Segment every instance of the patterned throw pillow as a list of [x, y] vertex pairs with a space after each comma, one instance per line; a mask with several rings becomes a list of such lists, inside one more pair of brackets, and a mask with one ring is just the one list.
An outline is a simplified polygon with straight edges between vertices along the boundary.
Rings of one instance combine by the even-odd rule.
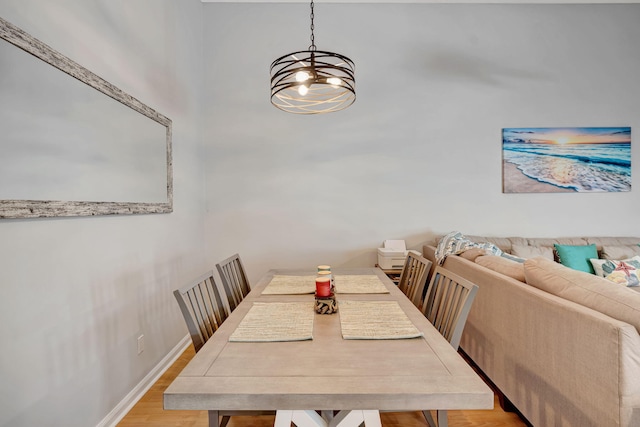
[[623, 262], [636, 268], [640, 270], [640, 256], [635, 256], [629, 259], [619, 260], [593, 259], [593, 258], [589, 260], [593, 267], [596, 275], [601, 277], [605, 277], [611, 274], [617, 267], [619, 263]]
[[614, 270], [604, 278], [621, 285], [628, 287], [635, 287], [640, 286], [640, 282], [639, 273], [638, 267], [636, 267], [623, 261], [615, 262], [617, 261], [612, 261], [616, 266]]

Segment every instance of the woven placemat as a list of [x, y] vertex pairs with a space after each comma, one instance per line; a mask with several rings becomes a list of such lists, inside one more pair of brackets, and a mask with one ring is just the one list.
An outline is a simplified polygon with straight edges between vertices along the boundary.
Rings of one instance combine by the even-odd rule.
[[291, 341], [312, 340], [313, 322], [315, 314], [314, 302], [281, 302], [265, 303], [255, 302], [228, 340], [234, 342], [272, 342]]
[[348, 301], [339, 300], [339, 313], [343, 339], [403, 339], [419, 337], [423, 335], [413, 324], [396, 301]]
[[390, 293], [377, 275], [336, 275], [334, 280], [335, 284], [336, 293], [349, 294], [369, 294]]
[[315, 280], [316, 276], [311, 275], [303, 276], [274, 275], [272, 279], [262, 292], [263, 295], [289, 295], [308, 294], [315, 293]]

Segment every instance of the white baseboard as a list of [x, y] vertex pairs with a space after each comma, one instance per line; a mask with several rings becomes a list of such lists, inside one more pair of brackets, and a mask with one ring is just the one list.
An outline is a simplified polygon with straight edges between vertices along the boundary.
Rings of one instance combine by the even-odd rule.
[[128, 394], [113, 409], [96, 427], [115, 427], [151, 387], [191, 344], [190, 336], [186, 335]]

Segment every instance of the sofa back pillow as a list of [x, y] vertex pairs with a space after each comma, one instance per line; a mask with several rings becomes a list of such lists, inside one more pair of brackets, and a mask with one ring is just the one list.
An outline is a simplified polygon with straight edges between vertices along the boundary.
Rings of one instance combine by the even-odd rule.
[[512, 245], [512, 254], [526, 259], [540, 256], [552, 260], [554, 260], [553, 248], [549, 246], [539, 246], [517, 245]]
[[569, 245], [586, 245], [591, 243], [587, 239], [579, 237], [563, 237], [559, 238], [528, 238], [526, 243], [530, 246], [541, 246], [552, 247], [556, 244]]
[[475, 263], [479, 265], [520, 281], [524, 283], [525, 281], [524, 268], [524, 264], [516, 261], [511, 260], [501, 256], [489, 255], [482, 255], [475, 258]]
[[597, 248], [601, 248], [604, 246], [629, 246], [636, 245], [640, 243], [640, 237], [624, 236], [626, 237], [589, 237], [585, 238], [588, 244], [596, 244]]
[[485, 249], [481, 248], [471, 248], [459, 254], [459, 256], [468, 260], [472, 262], [475, 262], [476, 258], [480, 256], [487, 255], [488, 253]]
[[539, 257], [525, 261], [524, 268], [526, 283], [537, 288], [598, 311], [611, 317], [633, 325], [640, 332], [640, 293], [636, 292], [597, 276], [568, 268], [549, 260]]
[[628, 246], [603, 246], [602, 254], [603, 258], [611, 260], [619, 260], [627, 258], [631, 258], [635, 256], [640, 255], [640, 246], [634, 245]]

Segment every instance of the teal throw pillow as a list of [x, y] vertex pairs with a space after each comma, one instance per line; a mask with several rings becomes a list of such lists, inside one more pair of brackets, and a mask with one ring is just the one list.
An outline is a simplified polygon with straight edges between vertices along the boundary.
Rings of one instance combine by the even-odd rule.
[[595, 244], [587, 245], [567, 245], [553, 244], [556, 250], [561, 264], [573, 269], [593, 274], [595, 273], [590, 261], [591, 258], [598, 258], [597, 250]]

